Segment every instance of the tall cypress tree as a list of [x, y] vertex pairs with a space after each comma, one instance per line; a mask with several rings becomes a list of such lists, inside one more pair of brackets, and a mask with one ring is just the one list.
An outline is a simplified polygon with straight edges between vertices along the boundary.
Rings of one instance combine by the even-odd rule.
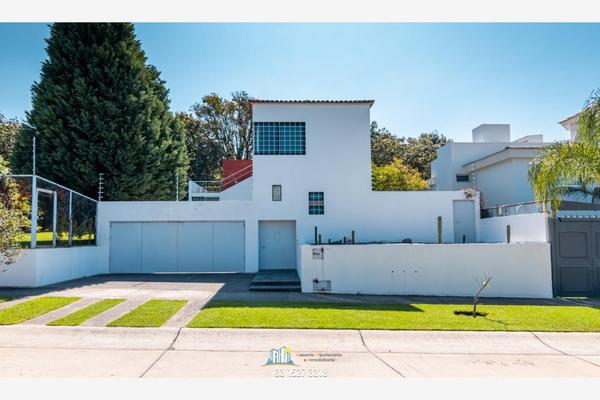
[[179, 174], [180, 190], [186, 185], [188, 164], [183, 124], [169, 112], [168, 92], [156, 68], [146, 64], [146, 57], [135, 35], [132, 24], [116, 23], [89, 23], [67, 24], [58, 23], [51, 26], [51, 34], [47, 42], [47, 59], [42, 66], [40, 81], [32, 86], [32, 110], [27, 115], [27, 125], [20, 132], [13, 153], [12, 166], [16, 172], [31, 173], [31, 134], [37, 135], [36, 168], [37, 174], [96, 197], [99, 172], [105, 174], [105, 198], [109, 200], [173, 200], [175, 195], [176, 174]]

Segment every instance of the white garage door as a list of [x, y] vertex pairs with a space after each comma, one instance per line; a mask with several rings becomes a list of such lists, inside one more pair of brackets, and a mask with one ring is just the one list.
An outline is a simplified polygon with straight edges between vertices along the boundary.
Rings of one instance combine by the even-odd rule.
[[244, 222], [115, 222], [111, 224], [110, 243], [110, 273], [195, 272], [243, 272], [245, 255], [244, 246]]

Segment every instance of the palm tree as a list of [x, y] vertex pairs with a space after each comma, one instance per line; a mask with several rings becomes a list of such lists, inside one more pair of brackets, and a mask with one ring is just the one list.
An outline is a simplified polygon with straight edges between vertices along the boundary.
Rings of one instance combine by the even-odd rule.
[[543, 149], [536, 157], [531, 164], [528, 176], [537, 200], [546, 203], [551, 202], [553, 214], [557, 211], [564, 196], [571, 193], [574, 197], [590, 198], [592, 203], [600, 203], [600, 89], [596, 89], [585, 104], [584, 110], [579, 118], [579, 126], [576, 139], [572, 141], [561, 141], [553, 143]]

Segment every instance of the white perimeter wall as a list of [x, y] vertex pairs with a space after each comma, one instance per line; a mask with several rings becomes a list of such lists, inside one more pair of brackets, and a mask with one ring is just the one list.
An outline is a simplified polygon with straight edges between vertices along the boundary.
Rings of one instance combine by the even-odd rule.
[[[393, 295], [473, 296], [478, 287], [478, 282], [486, 274], [492, 277], [491, 284], [482, 295], [488, 297], [507, 297], [552, 298], [552, 289], [550, 244], [545, 243], [523, 244], [390, 244], [301, 246], [301, 264], [300, 273], [303, 292], [313, 292], [313, 279], [330, 280], [333, 293], [351, 294], [355, 293]], [[313, 260], [312, 255], [313, 248], [322, 248], [325, 254], [323, 260]]]
[[23, 250], [15, 263], [7, 266], [0, 261], [0, 269], [5, 271], [0, 272], [0, 287], [37, 287], [59, 282], [95, 275], [102, 273], [102, 268], [99, 256], [100, 248], [96, 246], [83, 246], [67, 248], [40, 248]]
[[[140, 222], [221, 221], [242, 221], [245, 225], [245, 272], [257, 272], [259, 265], [258, 222], [262, 220], [296, 220], [296, 239], [298, 245], [314, 243], [314, 227], [317, 226], [324, 242], [330, 238], [335, 241], [345, 236], [350, 239], [352, 229], [356, 231], [356, 240], [360, 242], [375, 241], [399, 241], [410, 237], [414, 242], [437, 242], [437, 216], [443, 216], [443, 241], [452, 243], [454, 238], [453, 213], [453, 200], [464, 199], [464, 194], [460, 190], [455, 192], [370, 192], [363, 194], [363, 205], [353, 208], [340, 204], [336, 205], [326, 196], [325, 215], [308, 215], [308, 200], [303, 193], [293, 200], [288, 192], [286, 202], [259, 201], [235, 201], [203, 202], [199, 201], [161, 202], [102, 202], [98, 204], [97, 242], [102, 273], [109, 273], [109, 262], [110, 222]], [[297, 264], [301, 263], [298, 246], [297, 257]]]
[[548, 215], [544, 213], [538, 213], [536, 214], [525, 214], [510, 216], [505, 216], [490, 218], [485, 218], [480, 220], [480, 242], [489, 243], [502, 243], [506, 242], [506, 226], [511, 225], [511, 243], [530, 243], [534, 242], [541, 243], [549, 242], [549, 238]]

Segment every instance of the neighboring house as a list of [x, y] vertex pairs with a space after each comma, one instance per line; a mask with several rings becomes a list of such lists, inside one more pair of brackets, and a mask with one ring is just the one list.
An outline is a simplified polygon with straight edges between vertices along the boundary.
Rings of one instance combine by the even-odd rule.
[[510, 124], [483, 124], [472, 130], [473, 142], [456, 142], [448, 143], [438, 150], [436, 160], [432, 161], [431, 172], [431, 190], [457, 190], [470, 187], [480, 190], [483, 208], [491, 208], [501, 205], [506, 205], [534, 201], [534, 194], [528, 180], [528, 169], [531, 162], [536, 155], [545, 145], [543, 141], [543, 135], [530, 135], [511, 141]]
[[579, 112], [559, 122], [559, 124], [569, 131], [571, 136], [571, 140], [576, 140], [578, 128], [579, 128], [579, 118], [583, 112]]

